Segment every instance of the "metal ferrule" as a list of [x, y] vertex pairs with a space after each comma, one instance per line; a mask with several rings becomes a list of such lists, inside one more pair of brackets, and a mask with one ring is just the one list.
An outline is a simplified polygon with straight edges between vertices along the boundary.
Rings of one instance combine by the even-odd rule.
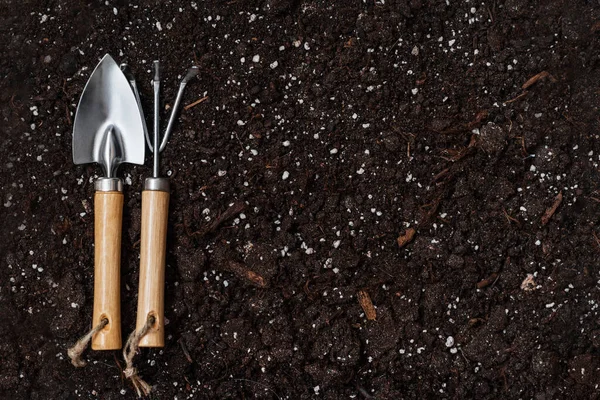
[[119, 178], [107, 178], [101, 177], [103, 178], [98, 178], [95, 182], [95, 190], [102, 192], [123, 192], [123, 181]]
[[170, 191], [170, 187], [168, 178], [155, 177], [145, 178], [144, 190], [153, 191], [159, 191], [168, 192]]

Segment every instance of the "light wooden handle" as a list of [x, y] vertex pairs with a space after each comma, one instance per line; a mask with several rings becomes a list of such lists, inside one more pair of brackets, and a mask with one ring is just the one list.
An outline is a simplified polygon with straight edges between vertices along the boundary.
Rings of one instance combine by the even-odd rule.
[[151, 329], [140, 341], [139, 347], [164, 347], [164, 306], [165, 272], [166, 242], [169, 199], [169, 192], [158, 190], [143, 190], [142, 196], [141, 251], [138, 300], [136, 331], [140, 330], [145, 324], [149, 316], [153, 316], [155, 321]]
[[92, 326], [97, 326], [105, 317], [110, 322], [92, 338], [92, 350], [109, 350], [120, 349], [122, 345], [121, 336], [120, 291], [120, 268], [123, 200], [123, 193], [116, 191], [105, 192], [97, 191], [94, 196], [95, 216], [95, 259], [94, 282], [94, 305]]

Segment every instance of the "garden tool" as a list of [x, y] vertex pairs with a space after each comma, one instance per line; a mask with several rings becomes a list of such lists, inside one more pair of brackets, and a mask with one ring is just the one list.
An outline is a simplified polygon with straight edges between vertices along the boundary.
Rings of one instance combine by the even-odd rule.
[[73, 136], [73, 160], [75, 164], [97, 163], [101, 165], [105, 176], [97, 179], [95, 183], [94, 208], [95, 206], [94, 229], [95, 250], [93, 327], [92, 348], [96, 350], [121, 349], [120, 277], [121, 236], [122, 232], [123, 186], [122, 180], [117, 177], [117, 169], [121, 163], [143, 164], [145, 155], [144, 135], [145, 131], [145, 124], [139, 103], [130, 83], [112, 57], [107, 54], [96, 67], [86, 85], [80, 99], [74, 121]]
[[144, 332], [139, 339], [139, 347], [164, 347], [164, 305], [166, 242], [169, 200], [170, 194], [169, 182], [167, 178], [159, 176], [159, 154], [165, 147], [172, 130], [183, 95], [184, 90], [188, 82], [199, 73], [196, 66], [190, 68], [180, 84], [176, 99], [164, 134], [161, 141], [159, 133], [160, 129], [159, 107], [160, 101], [160, 67], [158, 61], [154, 61], [153, 66], [154, 76], [152, 82], [154, 93], [154, 126], [153, 143], [147, 143], [153, 154], [153, 176], [146, 179], [142, 196], [142, 204], [140, 272], [139, 279], [136, 332]]

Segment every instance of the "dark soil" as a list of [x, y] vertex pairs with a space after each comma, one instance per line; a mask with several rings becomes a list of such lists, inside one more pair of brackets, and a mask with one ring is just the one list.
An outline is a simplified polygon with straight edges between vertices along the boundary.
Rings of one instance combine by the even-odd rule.
[[[167, 341], [164, 349], [143, 349], [136, 359], [141, 376], [154, 386], [153, 398], [366, 399], [432, 398], [525, 399], [597, 398], [600, 381], [600, 245], [599, 210], [600, 4], [595, 0], [428, 1], [424, 0], [346, 1], [270, 0], [242, 1], [171, 1], [132, 5], [125, 1], [5, 1], [0, 4], [1, 145], [0, 322], [0, 397], [14, 399], [133, 399], [136, 393], [122, 375], [121, 352], [86, 351], [87, 368], [74, 369], [65, 349], [90, 328], [93, 297], [93, 177], [101, 172], [97, 166], [73, 166], [71, 159], [71, 130], [76, 104], [93, 67], [106, 52], [135, 70], [146, 110], [151, 110], [150, 65], [155, 58], [164, 62], [164, 104], [173, 102], [179, 78], [192, 63], [202, 70], [186, 94], [185, 105], [207, 95], [208, 100], [184, 112], [163, 157], [163, 172], [170, 174], [172, 187], [168, 245], [166, 297]], [[152, 168], [126, 166], [119, 171], [126, 180], [122, 256], [122, 312], [124, 337], [134, 328], [140, 229], [140, 190]], [[376, 309], [376, 320], [368, 320], [356, 293], [366, 291]], [[400, 248], [397, 238], [415, 228], [414, 239]], [[561, 192], [563, 199], [553, 215], [541, 220]]]

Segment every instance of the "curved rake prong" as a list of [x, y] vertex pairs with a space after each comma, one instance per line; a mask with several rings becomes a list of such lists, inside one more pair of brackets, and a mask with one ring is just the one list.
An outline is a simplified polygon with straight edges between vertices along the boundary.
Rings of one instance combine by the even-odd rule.
[[196, 66], [192, 66], [188, 71], [186, 75], [182, 80], [180, 84], [179, 88], [173, 108], [169, 119], [168, 124], [163, 137], [159, 148], [159, 152], [162, 152], [165, 148], [174, 125], [177, 114], [180, 107], [183, 94], [185, 88], [188, 82], [199, 73], [199, 68]]

